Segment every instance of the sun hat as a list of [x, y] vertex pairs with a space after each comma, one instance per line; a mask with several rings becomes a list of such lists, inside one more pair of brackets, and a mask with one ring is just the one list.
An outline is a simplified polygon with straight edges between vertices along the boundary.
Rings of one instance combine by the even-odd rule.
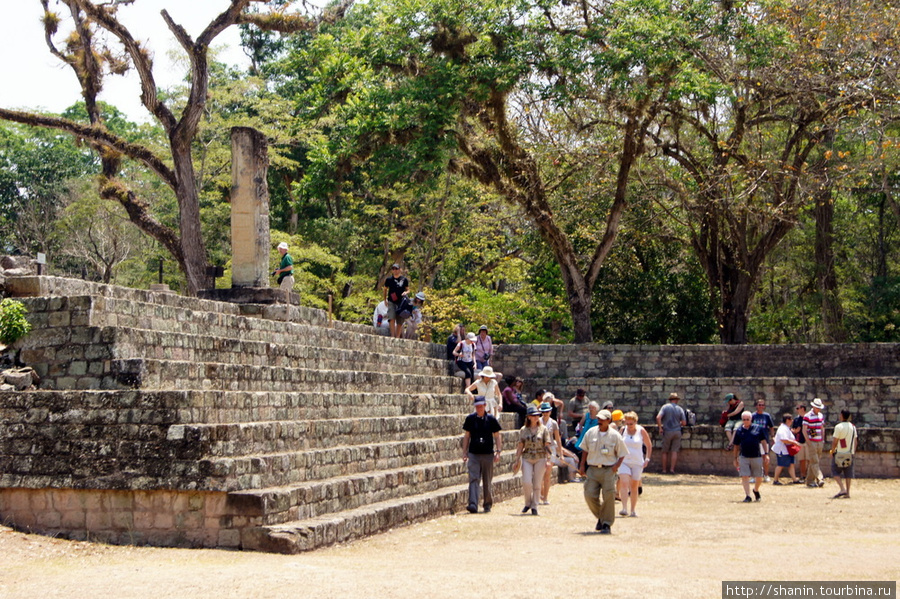
[[597, 416], [599, 420], [605, 420], [609, 421], [613, 418], [609, 410], [603, 409], [604, 410], [600, 410]]
[[425, 301], [426, 299], [426, 297], [424, 293], [422, 292], [418, 292], [417, 294], [416, 292], [415, 298], [421, 301]]
[[475, 333], [470, 332], [466, 334], [466, 339], [471, 341], [475, 341], [477, 337]]
[[533, 405], [529, 405], [527, 409], [527, 416], [533, 416], [540, 415], [540, 411], [537, 407]]
[[549, 402], [544, 402], [540, 404], [540, 412], [548, 412], [552, 411], [552, 408]]
[[288, 249], [288, 245], [286, 242], [282, 242], [278, 244], [277, 249], [283, 249], [287, 250]]
[[618, 409], [613, 411], [611, 415], [613, 421], [618, 421], [623, 419], [623, 411]]
[[814, 398], [810, 405], [814, 408], [823, 409], [825, 408], [824, 404], [820, 398]]
[[607, 400], [602, 404], [602, 408], [605, 410], [611, 410], [614, 406], [613, 402], [609, 400]]
[[479, 327], [479, 331], [482, 330], [488, 330], [488, 329], [487, 325], [484, 325], [484, 324]]
[[485, 366], [477, 376], [484, 377], [494, 378], [499, 373], [495, 373], [491, 366]]
[[680, 398], [678, 394], [674, 392], [669, 394], [669, 400], [680, 400]]

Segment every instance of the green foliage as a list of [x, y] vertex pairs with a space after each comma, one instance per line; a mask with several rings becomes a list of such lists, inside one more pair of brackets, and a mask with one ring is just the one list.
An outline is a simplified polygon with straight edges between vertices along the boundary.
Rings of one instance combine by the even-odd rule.
[[11, 344], [25, 336], [32, 328], [26, 317], [27, 309], [22, 302], [9, 298], [5, 298], [0, 303], [0, 342], [7, 345]]

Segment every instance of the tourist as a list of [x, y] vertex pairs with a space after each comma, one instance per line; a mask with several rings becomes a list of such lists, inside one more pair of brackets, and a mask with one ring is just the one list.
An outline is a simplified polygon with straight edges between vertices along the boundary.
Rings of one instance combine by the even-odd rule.
[[824, 404], [820, 398], [815, 398], [811, 403], [812, 410], [804, 416], [803, 434], [806, 439], [806, 443], [808, 464], [806, 480], [807, 486], [813, 488], [824, 486], [824, 477], [820, 464], [824, 441]]
[[[577, 462], [574, 455], [563, 447], [560, 431], [560, 425], [552, 416], [552, 407], [550, 403], [545, 402], [540, 405], [541, 423], [546, 427], [550, 434], [551, 441], [550, 450], [550, 463], [567, 470], [567, 480], [572, 481], [577, 467]], [[552, 468], [548, 467], [544, 473], [541, 488], [541, 504], [549, 505], [549, 492], [551, 481]]]
[[482, 324], [477, 335], [475, 357], [477, 369], [482, 369], [486, 366], [490, 365], [490, 361], [493, 353], [493, 346], [491, 337], [488, 334], [488, 327]]
[[661, 453], [661, 461], [662, 473], [667, 473], [675, 474], [678, 455], [681, 446], [682, 432], [682, 427], [686, 425], [686, 416], [684, 411], [678, 404], [680, 398], [677, 393], [671, 393], [669, 397], [669, 403], [665, 404], [659, 411], [656, 418], [659, 431], [662, 438]]
[[503, 412], [516, 412], [516, 427], [521, 428], [524, 424], [526, 416], [526, 405], [522, 396], [521, 392], [525, 382], [520, 378], [511, 376], [506, 378], [507, 387], [502, 392]]
[[611, 427], [617, 430], [621, 431], [621, 428], [624, 424], [624, 414], [622, 410], [616, 409], [611, 412], [612, 416], [612, 420]]
[[538, 403], [539, 409], [542, 403], [549, 403], [551, 407], [550, 417], [558, 423], [560, 422], [560, 414], [565, 413], [565, 402], [555, 397], [555, 395], [551, 392], [545, 392], [543, 396], [540, 399], [540, 403]]
[[[500, 373], [495, 373], [490, 366], [486, 366], [478, 373], [475, 381], [465, 389], [465, 393], [472, 399], [476, 395], [482, 396], [486, 399], [487, 405], [487, 412], [499, 420], [502, 403], [502, 398], [497, 379]], [[478, 391], [474, 395], [472, 391]]]
[[[770, 414], [765, 411], [766, 403], [764, 399], [758, 399], [755, 403], [755, 412], [752, 416], [752, 423], [757, 426], [765, 432], [767, 442], [771, 447], [771, 441], [774, 430], [774, 422]], [[770, 468], [770, 459], [767, 452], [763, 454], [763, 461], [764, 481], [768, 482], [771, 480], [769, 476]]]
[[584, 389], [579, 388], [576, 392], [575, 396], [570, 399], [568, 403], [568, 409], [566, 419], [568, 425], [567, 436], [572, 437], [577, 435], [576, 428], [583, 416], [587, 407], [589, 401], [587, 397]]
[[780, 481], [780, 476], [784, 468], [788, 467], [788, 473], [793, 483], [798, 483], [800, 482], [795, 473], [794, 462], [795, 464], [795, 456], [791, 454], [789, 447], [795, 447], [799, 449], [800, 445], [796, 440], [795, 436], [792, 430], [793, 417], [790, 413], [785, 413], [782, 418], [782, 423], [775, 434], [772, 450], [776, 455], [777, 464], [776, 466], [773, 485], [783, 485]]
[[291, 304], [291, 295], [295, 281], [293, 274], [293, 259], [288, 252], [288, 245], [285, 241], [278, 244], [277, 248], [281, 256], [279, 267], [272, 272], [272, 276], [278, 276], [277, 282], [281, 292], [284, 303]]
[[412, 302], [412, 307], [410, 315], [406, 318], [403, 323], [405, 325], [404, 338], [412, 340], [417, 339], [418, 326], [423, 322], [423, 314], [422, 309], [426, 300], [426, 295], [422, 292], [416, 293]]
[[454, 352], [459, 342], [464, 339], [466, 335], [464, 324], [456, 324], [446, 343], [446, 359], [451, 362], [455, 362]]
[[516, 452], [516, 461], [513, 468], [514, 475], [522, 468], [522, 486], [525, 506], [521, 513], [525, 514], [530, 510], [531, 514], [537, 516], [538, 512], [537, 507], [540, 501], [541, 488], [545, 470], [549, 468], [549, 460], [551, 439], [550, 432], [541, 422], [541, 412], [534, 406], [528, 406], [526, 424], [520, 429]]
[[474, 356], [476, 335], [473, 333], [468, 333], [465, 338], [459, 342], [454, 350], [453, 354], [456, 358], [457, 367], [463, 372], [464, 388], [470, 386], [474, 379], [474, 373], [475, 361]]
[[597, 519], [596, 529], [602, 534], [610, 534], [615, 518], [615, 492], [617, 472], [628, 452], [624, 441], [618, 432], [610, 428], [611, 414], [607, 409], [597, 413], [598, 425], [588, 430], [580, 444], [580, 448], [583, 452], [588, 466], [584, 488], [584, 496], [590, 510]]
[[493, 466], [500, 461], [502, 445], [501, 426], [498, 420], [486, 412], [486, 399], [478, 395], [473, 401], [475, 412], [467, 416], [463, 424], [462, 460], [467, 464], [468, 476], [468, 495], [467, 510], [471, 513], [476, 513], [478, 509], [480, 490], [480, 484], [483, 488], [483, 504], [484, 512], [490, 512], [493, 503], [492, 490]]
[[730, 393], [725, 396], [726, 407], [722, 414], [726, 419], [724, 426], [725, 432], [727, 439], [726, 450], [730, 451], [733, 447], [733, 438], [734, 430], [741, 425], [741, 415], [744, 410], [744, 404], [734, 393]]
[[800, 451], [794, 456], [795, 462], [799, 467], [797, 474], [799, 479], [805, 480], [808, 466], [806, 440], [803, 431], [803, 426], [807, 409], [805, 404], [799, 403], [795, 408], [797, 415], [792, 422], [791, 428], [796, 440], [800, 447]]
[[386, 303], [388, 310], [387, 317], [390, 324], [391, 337], [400, 337], [401, 333], [401, 323], [397, 317], [397, 313], [403, 299], [408, 295], [409, 281], [402, 273], [402, 268], [396, 263], [391, 266], [391, 276], [386, 277], [383, 288], [383, 299]]
[[760, 427], [753, 425], [751, 412], [745, 410], [742, 414], [742, 426], [735, 431], [733, 439], [734, 445], [734, 464], [740, 476], [745, 495], [744, 503], [749, 503], [753, 501], [750, 496], [750, 477], [754, 477], [754, 485], [753, 494], [756, 501], [760, 501], [761, 497], [759, 489], [763, 481], [762, 466], [762, 454], [768, 452], [768, 446], [765, 433]]
[[618, 472], [619, 478], [619, 496], [622, 502], [621, 516], [628, 516], [627, 504], [630, 497], [630, 517], [637, 517], [636, 506], [640, 494], [639, 489], [641, 485], [642, 472], [649, 464], [652, 451], [652, 442], [646, 430], [638, 424], [638, 416], [636, 412], [630, 411], [624, 415], [624, 428], [620, 432], [628, 452]]
[[600, 410], [599, 404], [595, 401], [591, 401], [588, 405], [588, 410], [583, 416], [581, 421], [578, 426], [580, 431], [574, 444], [580, 459], [579, 474], [584, 477], [585, 469], [585, 454], [581, 451], [580, 446], [587, 432], [592, 428], [596, 426], [599, 422], [598, 414]]
[[858, 441], [856, 428], [850, 421], [850, 410], [844, 409], [840, 412], [841, 422], [834, 427], [832, 442], [830, 451], [832, 458], [831, 468], [833, 476], [839, 487], [839, 491], [833, 498], [850, 498], [850, 488], [854, 473], [853, 463]]

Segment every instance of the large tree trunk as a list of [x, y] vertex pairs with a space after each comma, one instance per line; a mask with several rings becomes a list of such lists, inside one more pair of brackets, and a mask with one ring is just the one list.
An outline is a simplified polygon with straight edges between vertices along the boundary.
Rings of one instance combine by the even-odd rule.
[[211, 279], [206, 275], [207, 257], [201, 229], [200, 206], [189, 143], [184, 147], [173, 143], [172, 152], [177, 181], [176, 192], [179, 208], [179, 225], [182, 256], [181, 266], [186, 277], [188, 294], [194, 296], [201, 290], [211, 286]]
[[844, 342], [847, 338], [847, 333], [843, 323], [843, 313], [838, 294], [838, 284], [835, 268], [833, 220], [834, 216], [834, 208], [830, 187], [825, 187], [816, 194], [814, 211], [816, 228], [815, 233], [815, 264], [818, 286], [821, 298], [823, 324], [825, 329], [825, 340], [829, 342]]

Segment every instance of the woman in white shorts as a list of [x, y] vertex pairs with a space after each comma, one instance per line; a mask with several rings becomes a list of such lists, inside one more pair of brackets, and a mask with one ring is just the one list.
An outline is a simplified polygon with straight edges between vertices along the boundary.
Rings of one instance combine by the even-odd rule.
[[[627, 503], [630, 495], [631, 508], [630, 515], [637, 518], [636, 507], [639, 496], [639, 488], [643, 470], [649, 463], [652, 451], [652, 443], [646, 430], [637, 424], [638, 416], [633, 410], [624, 415], [625, 427], [620, 432], [625, 442], [628, 452], [618, 471], [620, 482], [620, 495], [622, 502], [621, 516], [628, 516]], [[646, 455], [644, 455], [644, 448], [646, 448]]]

